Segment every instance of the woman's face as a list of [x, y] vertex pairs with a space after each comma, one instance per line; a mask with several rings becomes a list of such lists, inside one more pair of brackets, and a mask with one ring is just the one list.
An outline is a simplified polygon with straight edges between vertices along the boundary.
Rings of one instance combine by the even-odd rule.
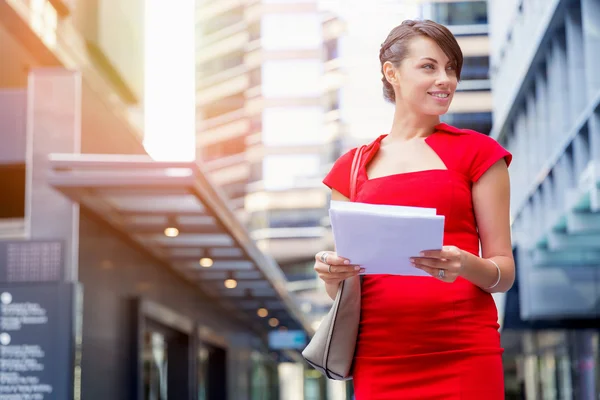
[[412, 39], [408, 45], [409, 50], [407, 56], [401, 63], [397, 69], [390, 64], [385, 72], [388, 77], [392, 76], [396, 79], [391, 82], [396, 94], [396, 103], [401, 103], [409, 109], [419, 114], [430, 115], [442, 115], [448, 111], [451, 102], [458, 83], [456, 72], [452, 63], [436, 42], [429, 38], [420, 36]]

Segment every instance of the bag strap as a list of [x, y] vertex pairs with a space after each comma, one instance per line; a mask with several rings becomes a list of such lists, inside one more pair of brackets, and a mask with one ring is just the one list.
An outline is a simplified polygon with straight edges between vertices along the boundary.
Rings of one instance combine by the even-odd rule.
[[360, 168], [364, 152], [367, 147], [366, 145], [361, 145], [357, 150], [354, 155], [351, 167], [350, 180], [350, 201], [355, 201], [357, 186], [358, 175]]

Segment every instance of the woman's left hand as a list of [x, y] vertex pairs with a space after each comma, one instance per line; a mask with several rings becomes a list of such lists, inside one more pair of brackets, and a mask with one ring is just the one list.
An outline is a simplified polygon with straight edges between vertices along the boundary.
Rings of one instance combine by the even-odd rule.
[[454, 282], [461, 274], [464, 263], [465, 255], [464, 251], [454, 246], [443, 246], [442, 250], [431, 250], [423, 251], [419, 257], [411, 257], [411, 262], [414, 266], [426, 272], [439, 280], [449, 283]]

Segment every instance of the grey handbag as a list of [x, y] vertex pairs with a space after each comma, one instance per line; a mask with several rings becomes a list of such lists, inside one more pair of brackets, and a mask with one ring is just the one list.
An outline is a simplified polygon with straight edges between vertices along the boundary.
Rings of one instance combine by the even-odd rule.
[[[352, 366], [354, 357], [360, 319], [361, 299], [361, 276], [354, 276], [341, 282], [335, 300], [328, 314], [326, 315], [302, 354], [304, 358], [310, 365], [330, 379], [337, 380], [347, 380], [352, 379]], [[352, 164], [350, 178], [350, 200], [355, 201], [357, 175], [360, 167], [363, 155], [367, 146], [361, 146], [355, 153]]]

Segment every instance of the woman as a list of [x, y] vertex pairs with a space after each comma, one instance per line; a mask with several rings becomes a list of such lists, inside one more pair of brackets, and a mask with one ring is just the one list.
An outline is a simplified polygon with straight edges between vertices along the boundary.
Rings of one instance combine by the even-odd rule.
[[[447, 28], [430, 21], [406, 21], [391, 31], [380, 51], [384, 97], [395, 104], [394, 120], [389, 134], [380, 136], [367, 149], [358, 175], [356, 202], [437, 208], [437, 214], [446, 216], [443, 249], [425, 251], [411, 259], [415, 268], [423, 270], [433, 277], [384, 275], [365, 275], [362, 287], [361, 319], [353, 372], [355, 392], [357, 400], [412, 399], [460, 400], [504, 399], [503, 373], [497, 312], [491, 293], [507, 291], [513, 285], [514, 273], [509, 218], [509, 180], [507, 168], [512, 156], [493, 139], [474, 131], [462, 130], [440, 123], [439, 116], [447, 112], [459, 81], [462, 64], [462, 53], [456, 40]], [[341, 281], [365, 271], [340, 255], [325, 251], [316, 254], [315, 270], [326, 285], [327, 292], [333, 299]], [[332, 189], [332, 200], [348, 201], [353, 149], [338, 159], [323, 182]]]

